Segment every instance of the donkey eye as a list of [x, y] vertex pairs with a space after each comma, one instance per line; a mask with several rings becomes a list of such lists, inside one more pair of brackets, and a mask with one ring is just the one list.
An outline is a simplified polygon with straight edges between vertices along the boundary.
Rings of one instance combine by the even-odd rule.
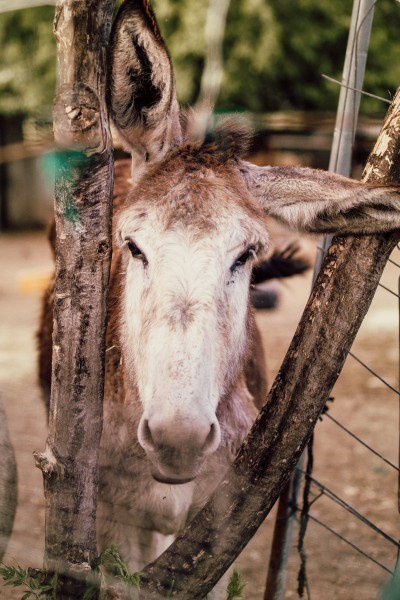
[[145, 256], [138, 246], [130, 239], [126, 239], [126, 244], [133, 258], [134, 258], [138, 259], [142, 261], [144, 265], [147, 265], [147, 260]]
[[255, 257], [256, 253], [256, 251], [255, 246], [250, 246], [237, 258], [233, 264], [230, 269], [232, 273], [239, 268], [247, 263], [250, 259]]

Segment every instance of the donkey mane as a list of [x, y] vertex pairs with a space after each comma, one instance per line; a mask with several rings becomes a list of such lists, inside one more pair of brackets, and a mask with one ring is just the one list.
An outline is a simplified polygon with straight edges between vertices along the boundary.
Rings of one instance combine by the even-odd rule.
[[[197, 110], [193, 109], [181, 119], [184, 132], [184, 142], [187, 146], [189, 160], [192, 160], [191, 152], [200, 163], [213, 168], [217, 165], [232, 161], [237, 164], [239, 160], [246, 157], [249, 153], [254, 134], [249, 125], [248, 120], [239, 115], [224, 116], [218, 119], [218, 124], [214, 128], [210, 122], [211, 109], [199, 107]], [[203, 120], [208, 121], [203, 132], [200, 126]], [[186, 154], [181, 154], [184, 159]]]
[[[221, 169], [229, 167], [237, 167], [242, 159], [248, 155], [253, 137], [253, 133], [245, 120], [231, 116], [222, 118], [216, 127], [208, 126], [205, 132], [196, 130], [193, 134], [194, 124], [197, 120], [196, 111], [192, 110], [189, 118], [190, 124], [181, 143], [172, 145], [171, 149], [161, 160], [150, 164], [140, 180], [140, 184], [154, 176], [159, 176], [160, 171], [170, 174], [178, 169], [184, 171], [184, 176], [189, 176], [192, 172], [201, 170], [212, 170], [217, 172]], [[187, 116], [183, 116], [184, 128], [186, 122]]]

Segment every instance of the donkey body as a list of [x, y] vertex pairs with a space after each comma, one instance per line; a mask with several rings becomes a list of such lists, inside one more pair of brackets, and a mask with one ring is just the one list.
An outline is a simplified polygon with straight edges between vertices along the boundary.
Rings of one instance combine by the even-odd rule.
[[[117, 167], [114, 226], [114, 249], [109, 297], [103, 434], [101, 443], [98, 518], [99, 550], [115, 543], [134, 569], [140, 569], [163, 550], [205, 502], [222, 477], [253, 422], [266, 393], [263, 351], [248, 300], [252, 262], [270, 244], [263, 215], [270, 214], [300, 231], [365, 233], [400, 228], [400, 198], [399, 189], [367, 186], [335, 175], [309, 169], [258, 167], [242, 160], [247, 148], [246, 134], [224, 123], [211, 138], [197, 140], [183, 133], [170, 60], [149, 4], [144, 0], [125, 0], [113, 26], [110, 49], [109, 108], [115, 124], [132, 155], [132, 180], [126, 179], [126, 165]], [[40, 336], [42, 385], [49, 391], [51, 339], [51, 291], [45, 298]]]

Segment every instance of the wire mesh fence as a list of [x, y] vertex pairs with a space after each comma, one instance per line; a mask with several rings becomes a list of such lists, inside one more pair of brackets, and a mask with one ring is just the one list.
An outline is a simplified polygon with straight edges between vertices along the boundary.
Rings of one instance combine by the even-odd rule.
[[[346, 495], [355, 495], [356, 487], [350, 485], [339, 491], [334, 491], [313, 475], [314, 461], [313, 439], [309, 444], [307, 459], [303, 458], [297, 467], [303, 478], [302, 502], [299, 500], [298, 473], [293, 476], [291, 498], [287, 501], [286, 534], [279, 534], [279, 525], [277, 520], [275, 540], [277, 535], [282, 537], [281, 547], [290, 544], [293, 515], [299, 522], [299, 529], [297, 549], [300, 559], [297, 590], [300, 597], [306, 593], [310, 600], [312, 594], [307, 573], [307, 554], [305, 548], [306, 531], [310, 522], [330, 533], [365, 559], [388, 574], [393, 575], [399, 547], [397, 531], [388, 533], [379, 523], [378, 517], [369, 518], [359, 509], [346, 500]], [[353, 10], [334, 134], [329, 169], [347, 176], [351, 172], [352, 151], [356, 130], [369, 42], [374, 10], [377, 2], [372, 0], [354, 0]], [[395, 336], [398, 329], [398, 264], [398, 257], [392, 256], [387, 271], [390, 275], [388, 284], [384, 275], [379, 287], [380, 291], [390, 296], [391, 300], [397, 303], [395, 308], [380, 309], [375, 325], [365, 334], [369, 319], [357, 338], [362, 341], [358, 348], [357, 340], [348, 360], [354, 361], [361, 370], [360, 380], [378, 394], [378, 385], [383, 395], [392, 394], [397, 402], [399, 391], [398, 379], [393, 376], [393, 366], [398, 373], [398, 355], [391, 358], [391, 370], [387, 375], [384, 370], [390, 363], [383, 358], [389, 348], [389, 354], [397, 345]], [[392, 471], [392, 478], [399, 474], [394, 457], [387, 458], [386, 453], [374, 447], [372, 440], [368, 440], [368, 430], [365, 437], [355, 432], [358, 423], [357, 419], [337, 417], [336, 406], [330, 412], [327, 406], [322, 419], [326, 421], [343, 436], [350, 440], [348, 461], [352, 464], [351, 453], [357, 453], [359, 447], [369, 451], [379, 463], [373, 467], [378, 472], [382, 471], [382, 464]], [[364, 544], [353, 541], [350, 531], [357, 528], [352, 521], [344, 527], [331, 527], [326, 516], [333, 512], [329, 503], [334, 503], [336, 508], [365, 526], [379, 538], [394, 545], [395, 553], [388, 566], [373, 554], [377, 544]], [[393, 339], [386, 339], [387, 346], [380, 351], [381, 356], [372, 360], [368, 356], [368, 346], [379, 343], [379, 336], [385, 335], [388, 328]], [[283, 598], [284, 588], [278, 576], [269, 590], [269, 578], [265, 595], [266, 600]], [[288, 552], [273, 548], [269, 576], [274, 571], [274, 560], [280, 560], [280, 571], [285, 572]], [[316, 271], [321, 267], [323, 254], [329, 246], [331, 238], [325, 238], [317, 256]], [[366, 474], [364, 483], [365, 491], [364, 496], [368, 496], [370, 479]], [[323, 518], [316, 513], [326, 499], [327, 505], [322, 511]], [[353, 398], [354, 417], [365, 411], [363, 407], [356, 411]], [[360, 392], [362, 387], [354, 382], [353, 390]], [[386, 501], [387, 495], [382, 488], [380, 497]], [[337, 484], [340, 480], [340, 469], [338, 464]], [[324, 475], [324, 462], [322, 461], [321, 477]], [[348, 591], [348, 599], [357, 596]], [[371, 598], [376, 596], [377, 590], [371, 591]], [[371, 424], [379, 420], [372, 415]], [[392, 414], [393, 423], [399, 422]], [[397, 433], [392, 432], [393, 443]], [[379, 497], [378, 491], [375, 499], [375, 506]], [[346, 520], [344, 516], [338, 516], [339, 520]], [[334, 439], [340, 436], [334, 431]], [[380, 406], [375, 406], [378, 415]], [[333, 455], [337, 448], [331, 448]], [[382, 427], [386, 434], [388, 428]]]
[[[400, 257], [398, 248], [394, 253], [382, 280], [377, 297], [348, 361], [352, 366], [351, 375], [345, 369], [343, 377], [355, 379], [344, 394], [340, 381], [334, 394], [335, 399], [325, 412], [316, 433], [314, 466], [311, 448], [307, 464], [298, 469], [303, 479], [303, 490], [299, 498], [292, 499], [291, 508], [294, 512], [299, 529], [294, 540], [300, 556], [299, 589], [310, 598], [339, 599], [377, 598], [380, 592], [379, 584], [371, 584], [368, 592], [359, 591], [356, 578], [365, 577], [370, 568], [382, 572], [378, 582], [382, 582], [394, 571], [399, 547], [398, 534], [393, 517], [397, 510], [397, 481], [399, 470], [397, 463], [398, 403], [398, 332]], [[329, 483], [325, 478], [326, 458], [328, 454], [338, 455], [337, 477], [330, 476]], [[326, 549], [317, 544], [317, 557], [310, 549], [316, 536], [322, 531], [328, 535]], [[309, 575], [312, 561], [316, 570], [320, 570], [326, 583], [325, 587], [316, 587], [314, 577]], [[334, 579], [346, 574], [347, 596], [337, 592]], [[337, 446], [324, 446], [324, 432], [330, 427], [330, 440], [337, 440]], [[365, 461], [364, 471], [355, 471], [354, 465], [361, 463], [352, 459], [362, 456]], [[29, 498], [30, 486], [24, 479], [21, 483], [22, 494]], [[341, 545], [346, 546], [357, 558], [353, 565]], [[294, 585], [287, 587], [285, 597], [295, 597]], [[22, 544], [19, 550], [24, 552], [28, 564], [30, 549]], [[252, 597], [250, 580], [244, 597]], [[41, 545], [35, 556], [41, 560]], [[26, 430], [21, 436], [31, 439]], [[36, 418], [34, 409], [30, 418]], [[29, 444], [29, 451], [36, 449]], [[356, 418], [362, 413], [363, 420]]]
[[[312, 579], [307, 577], [307, 528], [315, 528], [314, 535], [322, 531], [338, 540], [363, 562], [358, 570], [375, 569], [381, 571], [383, 579], [394, 574], [400, 546], [396, 524], [399, 467], [397, 459], [398, 437], [398, 347], [400, 251], [396, 248], [383, 275], [376, 297], [348, 358], [342, 378], [352, 378], [348, 391], [338, 382], [337, 391], [321, 417], [321, 422], [315, 432], [316, 444], [310, 444], [305, 466], [298, 468], [303, 478], [302, 494], [292, 500], [299, 527], [297, 547], [300, 557], [298, 593], [310, 599], [320, 597], [318, 589], [313, 593]], [[314, 455], [320, 451], [326, 429], [330, 429], [330, 437], [345, 449], [345, 458], [338, 461], [336, 478], [327, 485], [325, 479], [323, 458], [314, 469]], [[348, 570], [348, 564], [330, 552], [328, 545], [326, 551], [342, 572]], [[356, 576], [353, 589], [349, 577], [348, 599], [358, 598]], [[378, 598], [382, 592], [380, 586], [371, 587], [369, 598]], [[342, 473], [341, 465], [344, 459], [348, 464], [350, 473]], [[336, 598], [334, 586], [328, 598]], [[352, 465], [357, 464], [359, 470], [352, 473]], [[337, 450], [333, 446], [330, 450], [334, 456]], [[353, 459], [362, 456], [362, 468], [358, 459]]]

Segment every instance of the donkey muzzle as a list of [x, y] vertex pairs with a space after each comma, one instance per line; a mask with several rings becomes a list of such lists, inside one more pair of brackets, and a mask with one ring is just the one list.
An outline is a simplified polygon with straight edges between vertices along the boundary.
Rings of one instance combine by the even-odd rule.
[[216, 450], [220, 444], [221, 434], [219, 424], [216, 418], [211, 421], [205, 418], [201, 420], [185, 419], [180, 416], [173, 419], [164, 420], [158, 414], [150, 418], [142, 417], [138, 431], [139, 442], [144, 449], [152, 465], [152, 475], [158, 482], [173, 484], [187, 483], [195, 478], [200, 471], [205, 458]]

